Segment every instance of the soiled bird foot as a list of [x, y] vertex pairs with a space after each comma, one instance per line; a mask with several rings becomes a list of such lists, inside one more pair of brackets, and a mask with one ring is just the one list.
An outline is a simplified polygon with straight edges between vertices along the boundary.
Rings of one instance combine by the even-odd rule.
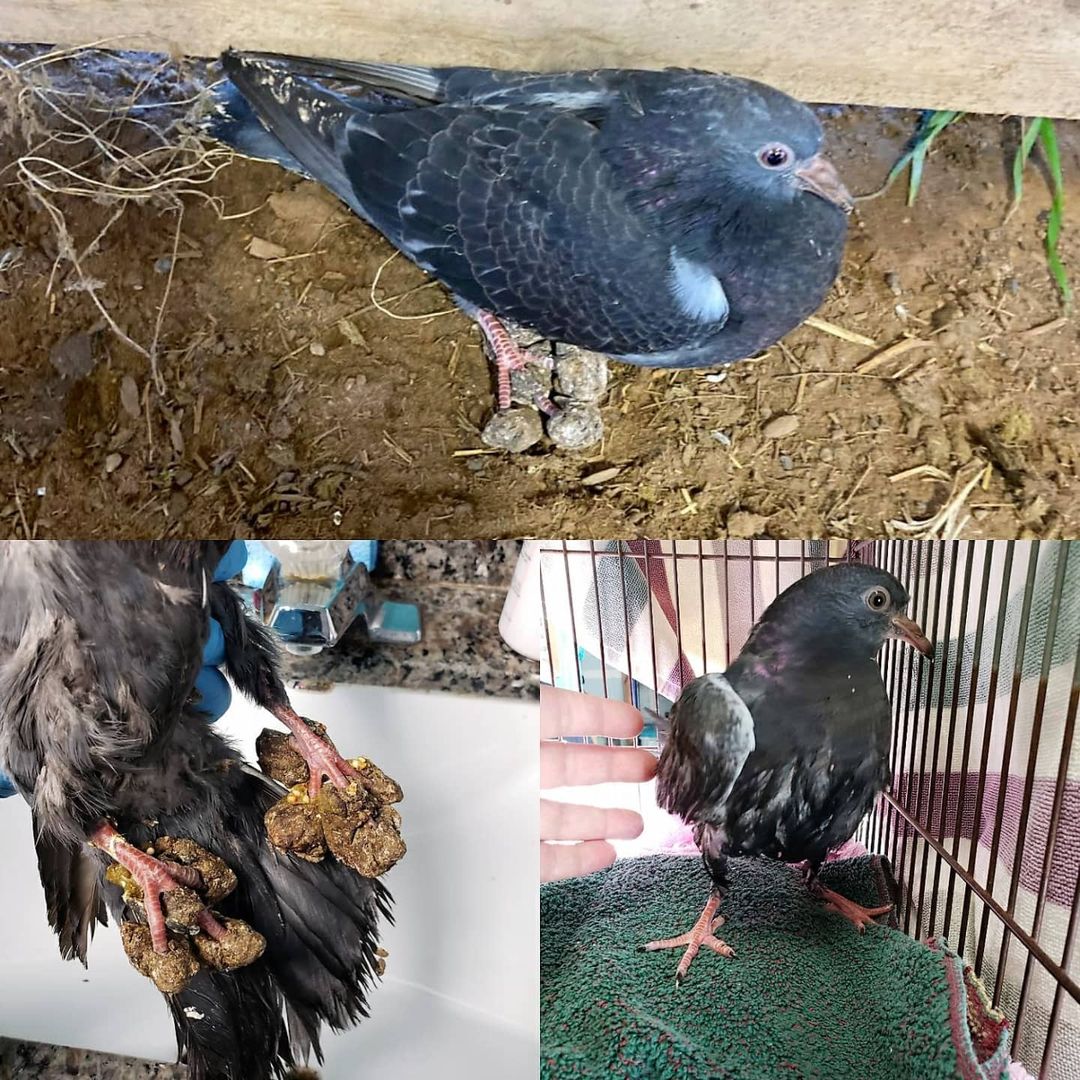
[[166, 994], [180, 993], [200, 969], [200, 963], [194, 954], [189, 941], [183, 938], [168, 938], [164, 952], [158, 952], [153, 945], [149, 928], [141, 923], [123, 921], [120, 926], [122, 944], [129, 961], [139, 973], [151, 979], [160, 991]]
[[711, 895], [700, 916], [690, 931], [676, 937], [656, 940], [640, 946], [641, 951], [652, 951], [687, 946], [676, 970], [676, 986], [681, 985], [688, 973], [693, 961], [703, 946], [722, 956], [731, 957], [735, 955], [734, 950], [725, 942], [715, 937], [714, 932], [724, 923], [724, 916], [716, 914], [721, 900], [718, 894]]
[[173, 935], [168, 938], [165, 951], [161, 953], [154, 948], [149, 928], [141, 923], [125, 922], [121, 924], [121, 938], [125, 952], [135, 969], [153, 981], [163, 993], [174, 994], [183, 990], [203, 965], [227, 972], [254, 962], [264, 953], [266, 942], [262, 935], [240, 920], [225, 918], [221, 923], [212, 917], [198, 920], [202, 931], [193, 937]]
[[[492, 361], [496, 369], [498, 410], [504, 411], [510, 408], [512, 398], [510, 372], [523, 369], [529, 362], [553, 368], [553, 358], [528, 353], [518, 345], [500, 321], [489, 312], [478, 310], [472, 313], [490, 349]], [[557, 416], [560, 411], [546, 395], [538, 394], [535, 399], [537, 409], [549, 416]]]
[[146, 924], [128, 921], [121, 924], [122, 944], [132, 965], [167, 994], [180, 992], [203, 965], [227, 971], [254, 962], [265, 949], [265, 938], [245, 923], [228, 917], [220, 921], [205, 905], [231, 894], [238, 882], [234, 873], [222, 860], [188, 839], [160, 837], [147, 852], [132, 845], [109, 822], [103, 822], [92, 831], [89, 842], [116, 860], [106, 873], [108, 880], [122, 888], [125, 902], [145, 915]]
[[334, 745], [326, 736], [326, 727], [308, 721], [301, 717], [287, 704], [273, 709], [273, 715], [291, 731], [292, 739], [287, 741], [295, 753], [291, 756], [272, 741], [273, 732], [264, 732], [260, 740], [266, 751], [257, 742], [257, 751], [263, 771], [290, 787], [306, 780], [308, 797], [313, 800], [319, 795], [324, 779], [340, 791], [346, 791], [359, 775], [356, 768], [339, 754]]
[[228, 972], [252, 963], [263, 954], [266, 944], [265, 938], [246, 923], [239, 919], [224, 917], [216, 930], [198, 934], [193, 940], [195, 949], [203, 963], [218, 970]]
[[202, 875], [194, 866], [165, 861], [139, 849], [129, 842], [109, 822], [102, 822], [94, 829], [89, 838], [91, 844], [108, 854], [122, 871], [110, 868], [108, 877], [123, 888], [126, 902], [140, 904], [145, 914], [153, 951], [162, 956], [168, 952], [168, 923], [185, 928], [200, 929], [212, 936], [225, 929], [205, 907], [196, 891], [204, 886]]
[[326, 789], [317, 803], [327, 846], [339, 860], [366, 877], [378, 877], [394, 866], [405, 855], [406, 848], [400, 834], [401, 816], [394, 807], [383, 802], [368, 790], [358, 785], [356, 790], [346, 793]]
[[873, 908], [866, 908], [815, 881], [811, 887], [814, 895], [825, 901], [827, 908], [840, 914], [849, 920], [861, 934], [867, 926], [875, 925], [873, 919], [878, 916], [886, 914], [892, 911], [892, 904]]
[[376, 877], [388, 871], [405, 853], [405, 844], [400, 835], [401, 817], [391, 805], [404, 797], [400, 786], [368, 759], [356, 758], [346, 762], [339, 758], [322, 725], [313, 725], [310, 731], [346, 768], [347, 782], [342, 786], [335, 784], [317, 785], [313, 795], [311, 780], [316, 778], [291, 737], [265, 729], [255, 744], [260, 766], [267, 774], [290, 788], [289, 793], [265, 813], [267, 836], [276, 847], [311, 862], [321, 861], [329, 849], [338, 859], [364, 876]]
[[163, 836], [154, 840], [152, 849], [146, 852], [164, 861], [169, 868], [173, 863], [192, 869], [198, 874], [197, 890], [207, 904], [215, 903], [232, 893], [238, 884], [236, 874], [223, 860], [189, 839]]

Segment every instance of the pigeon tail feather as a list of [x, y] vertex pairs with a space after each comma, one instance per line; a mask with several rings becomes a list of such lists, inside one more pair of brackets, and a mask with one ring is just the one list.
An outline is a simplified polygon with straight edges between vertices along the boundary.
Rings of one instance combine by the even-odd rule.
[[[314, 864], [280, 851], [265, 841], [264, 813], [285, 793], [285, 788], [235, 757], [201, 717], [188, 727], [220, 755], [215, 771], [204, 777], [191, 802], [171, 813], [160, 814], [152, 829], [138, 822], [122, 830], [131, 842], [144, 846], [160, 835], [188, 838], [224, 860], [239, 878], [236, 892], [214, 905], [215, 913], [245, 921], [266, 939], [265, 953], [255, 963], [228, 973], [204, 970], [181, 993], [167, 997], [182, 1054], [194, 1080], [252, 1080], [279, 1075], [312, 1052], [321, 1062], [320, 1031], [324, 1023], [339, 1031], [367, 1015], [367, 993], [377, 974], [378, 921], [390, 918], [390, 895], [380, 881], [360, 876], [331, 857]], [[110, 888], [110, 898], [117, 920], [126, 917], [118, 893]]]
[[[233, 118], [208, 131], [242, 152], [256, 151], [255, 156], [268, 158], [323, 184], [367, 221], [368, 215], [358, 200], [343, 165], [340, 144], [349, 120], [362, 117], [366, 109], [362, 100], [347, 98], [273, 61], [228, 52], [222, 56], [223, 68], [240, 96], [246, 100], [246, 111], [238, 106], [234, 92], [222, 89], [219, 101], [228, 111], [223, 115]], [[264, 135], [251, 125], [262, 127]]]

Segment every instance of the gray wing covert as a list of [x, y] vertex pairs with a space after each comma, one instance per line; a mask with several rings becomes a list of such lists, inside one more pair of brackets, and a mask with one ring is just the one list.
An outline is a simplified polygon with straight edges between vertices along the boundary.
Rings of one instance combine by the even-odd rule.
[[670, 717], [670, 733], [659, 760], [657, 776], [657, 799], [662, 807], [688, 821], [710, 821], [728, 797], [755, 745], [754, 721], [749, 709], [724, 676], [716, 673], [699, 677], [688, 684], [676, 702]]

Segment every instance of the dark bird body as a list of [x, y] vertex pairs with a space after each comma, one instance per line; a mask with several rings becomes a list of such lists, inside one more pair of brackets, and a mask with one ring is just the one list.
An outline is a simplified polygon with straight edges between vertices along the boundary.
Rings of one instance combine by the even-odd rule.
[[531, 329], [541, 337], [587, 348], [637, 364], [676, 367], [710, 366], [747, 357], [778, 340], [818, 308], [839, 271], [851, 198], [821, 154], [822, 129], [810, 109], [773, 88], [752, 81], [691, 70], [643, 71], [618, 69], [542, 74], [475, 68], [424, 68], [228, 53], [209, 132], [250, 156], [272, 159], [325, 185], [420, 266], [441, 280], [469, 315], [488, 313]]
[[[693, 824], [703, 858], [718, 897], [727, 885], [727, 855], [736, 854], [803, 862], [810, 887], [825, 896], [815, 877], [828, 852], [850, 838], [889, 780], [890, 706], [875, 657], [887, 637], [901, 637], [927, 654], [933, 650], [919, 629], [903, 613], [909, 598], [897, 579], [877, 568], [852, 564], [823, 569], [791, 585], [763, 614], [738, 657], [723, 675], [705, 675], [689, 683], [670, 714], [670, 732], [658, 765], [657, 795], [659, 804]], [[828, 901], [860, 926], [862, 908], [829, 892]]]
[[96, 823], [106, 819], [139, 848], [162, 836], [189, 838], [224, 860], [240, 880], [235, 891], [214, 907], [223, 915], [246, 921], [267, 939], [262, 959], [229, 972], [202, 968], [182, 991], [166, 997], [193, 1080], [266, 1080], [318, 1048], [321, 1025], [342, 1028], [366, 1013], [366, 992], [374, 977], [379, 920], [389, 915], [389, 895], [379, 881], [359, 876], [331, 859], [314, 865], [277, 850], [266, 841], [262, 817], [285, 789], [245, 763], [194, 707], [194, 684], [212, 613], [225, 629], [227, 669], [238, 687], [264, 705], [286, 694], [275, 669], [275, 648], [262, 627], [250, 621], [228, 586], [210, 580], [228, 542], [38, 542], [0, 544], [0, 762], [32, 807], [40, 871], [50, 918], [65, 956], [84, 961], [95, 922], [106, 922], [106, 905], [118, 922], [135, 918], [119, 889], [103, 879], [110, 858], [86, 843]]

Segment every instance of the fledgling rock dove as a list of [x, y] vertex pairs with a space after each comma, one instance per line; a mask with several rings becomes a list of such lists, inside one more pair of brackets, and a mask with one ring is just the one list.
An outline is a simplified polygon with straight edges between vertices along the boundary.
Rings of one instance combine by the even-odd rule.
[[[326, 852], [315, 862], [268, 842], [265, 817], [282, 799], [309, 800], [339, 793], [338, 828], [349, 818], [352, 847], [378, 853], [380, 874], [404, 850], [392, 833], [401, 789], [362, 759], [348, 762], [292, 709], [277, 670], [277, 646], [267, 630], [246, 616], [239, 597], [211, 575], [230, 541], [91, 542], [0, 542], [0, 764], [32, 807], [39, 864], [50, 919], [64, 956], [84, 961], [95, 922], [106, 922], [106, 904], [121, 927], [124, 947], [133, 965], [164, 992], [192, 1080], [264, 1080], [320, 1051], [320, 1027], [343, 1028], [366, 1014], [368, 991], [382, 968], [379, 921], [390, 916], [390, 895], [378, 878], [360, 873]], [[195, 685], [212, 616], [223, 628], [226, 669], [236, 685], [290, 728], [294, 792], [247, 764], [198, 712]], [[369, 836], [369, 821], [381, 821], [379, 836]]]
[[527, 361], [503, 323], [515, 323], [541, 336], [643, 366], [701, 368], [749, 357], [796, 327], [820, 305], [839, 271], [852, 199], [822, 151], [822, 128], [810, 108], [764, 83], [695, 70], [597, 70], [544, 74], [476, 68], [432, 68], [229, 52], [221, 58], [227, 80], [219, 85], [206, 131], [248, 156], [269, 159], [320, 182], [448, 288], [459, 306], [477, 322], [499, 371], [499, 408], [510, 405], [509, 373]]
[[866, 909], [820, 884], [816, 875], [828, 852], [848, 840], [889, 781], [890, 706], [875, 657], [888, 638], [900, 638], [929, 658], [934, 649], [919, 627], [904, 614], [909, 598], [903, 586], [887, 571], [857, 563], [824, 568], [798, 580], [773, 601], [757, 622], [739, 656], [723, 674], [706, 674], [688, 683], [671, 711], [669, 732], [657, 766], [657, 801], [692, 825], [713, 888], [702, 915], [688, 933], [642, 945], [647, 951], [686, 946], [675, 977], [681, 983], [702, 945], [723, 956], [734, 952], [713, 933], [723, 920], [717, 913], [727, 884], [727, 855], [762, 856], [805, 864], [805, 879], [812, 892], [861, 930], [889, 908]]

